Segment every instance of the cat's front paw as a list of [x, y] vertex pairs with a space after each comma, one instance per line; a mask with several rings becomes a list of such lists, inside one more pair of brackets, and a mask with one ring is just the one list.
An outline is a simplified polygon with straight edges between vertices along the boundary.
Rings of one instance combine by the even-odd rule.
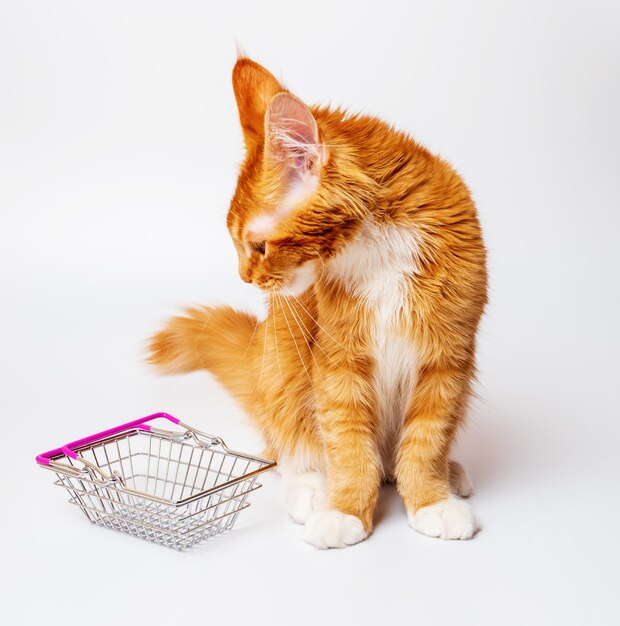
[[327, 494], [324, 476], [317, 472], [303, 472], [293, 476], [285, 481], [284, 494], [285, 506], [288, 513], [294, 521], [301, 524], [305, 524], [314, 511], [322, 510], [327, 508]]
[[330, 509], [331, 510], [316, 511], [308, 518], [305, 528], [304, 540], [319, 549], [336, 548], [343, 548], [360, 542], [368, 536], [368, 532], [359, 518], [355, 516], [346, 514], [339, 511]]
[[431, 505], [422, 508], [409, 517], [410, 525], [419, 532], [428, 536], [445, 539], [468, 540], [478, 531], [478, 526], [468, 503], [454, 496], [450, 496]]

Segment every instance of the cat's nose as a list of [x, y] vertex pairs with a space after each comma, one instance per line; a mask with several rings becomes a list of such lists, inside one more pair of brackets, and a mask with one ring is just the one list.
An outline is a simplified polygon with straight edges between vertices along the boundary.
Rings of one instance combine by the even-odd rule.
[[247, 262], [240, 258], [239, 260], [238, 269], [239, 275], [242, 280], [247, 283], [252, 283], [252, 274], [250, 265]]

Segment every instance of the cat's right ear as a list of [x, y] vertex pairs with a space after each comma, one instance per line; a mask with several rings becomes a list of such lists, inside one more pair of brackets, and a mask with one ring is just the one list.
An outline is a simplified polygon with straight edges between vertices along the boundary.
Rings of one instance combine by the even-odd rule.
[[264, 119], [270, 103], [275, 95], [286, 90], [270, 72], [247, 57], [237, 59], [232, 75], [233, 87], [238, 108], [240, 122], [243, 130], [246, 146], [248, 150], [263, 142], [264, 136]]

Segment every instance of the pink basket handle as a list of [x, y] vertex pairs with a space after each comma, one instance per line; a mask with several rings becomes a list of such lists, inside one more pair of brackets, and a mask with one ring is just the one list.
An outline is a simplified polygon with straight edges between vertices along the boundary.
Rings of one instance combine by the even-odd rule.
[[75, 459], [79, 456], [71, 449], [75, 447], [79, 447], [121, 432], [131, 429], [137, 428], [143, 430], [151, 430], [151, 426], [145, 423], [158, 418], [163, 418], [168, 420], [175, 424], [180, 424], [179, 419], [165, 412], [161, 412], [137, 419], [129, 422], [75, 441], [58, 448], [40, 454], [36, 456], [37, 463], [44, 465], [49, 465], [52, 457], [62, 454]]

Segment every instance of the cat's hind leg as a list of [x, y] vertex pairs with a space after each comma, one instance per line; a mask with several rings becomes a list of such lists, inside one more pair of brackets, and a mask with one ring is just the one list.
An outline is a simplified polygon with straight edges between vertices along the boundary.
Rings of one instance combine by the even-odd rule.
[[326, 476], [319, 471], [310, 469], [292, 458], [285, 458], [278, 464], [282, 477], [284, 502], [287, 513], [296, 523], [305, 524], [313, 512], [326, 509], [328, 500], [327, 495]]
[[469, 476], [463, 466], [459, 463], [455, 461], [449, 461], [449, 479], [451, 492], [456, 495], [463, 498], [468, 498], [473, 495], [473, 484]]

